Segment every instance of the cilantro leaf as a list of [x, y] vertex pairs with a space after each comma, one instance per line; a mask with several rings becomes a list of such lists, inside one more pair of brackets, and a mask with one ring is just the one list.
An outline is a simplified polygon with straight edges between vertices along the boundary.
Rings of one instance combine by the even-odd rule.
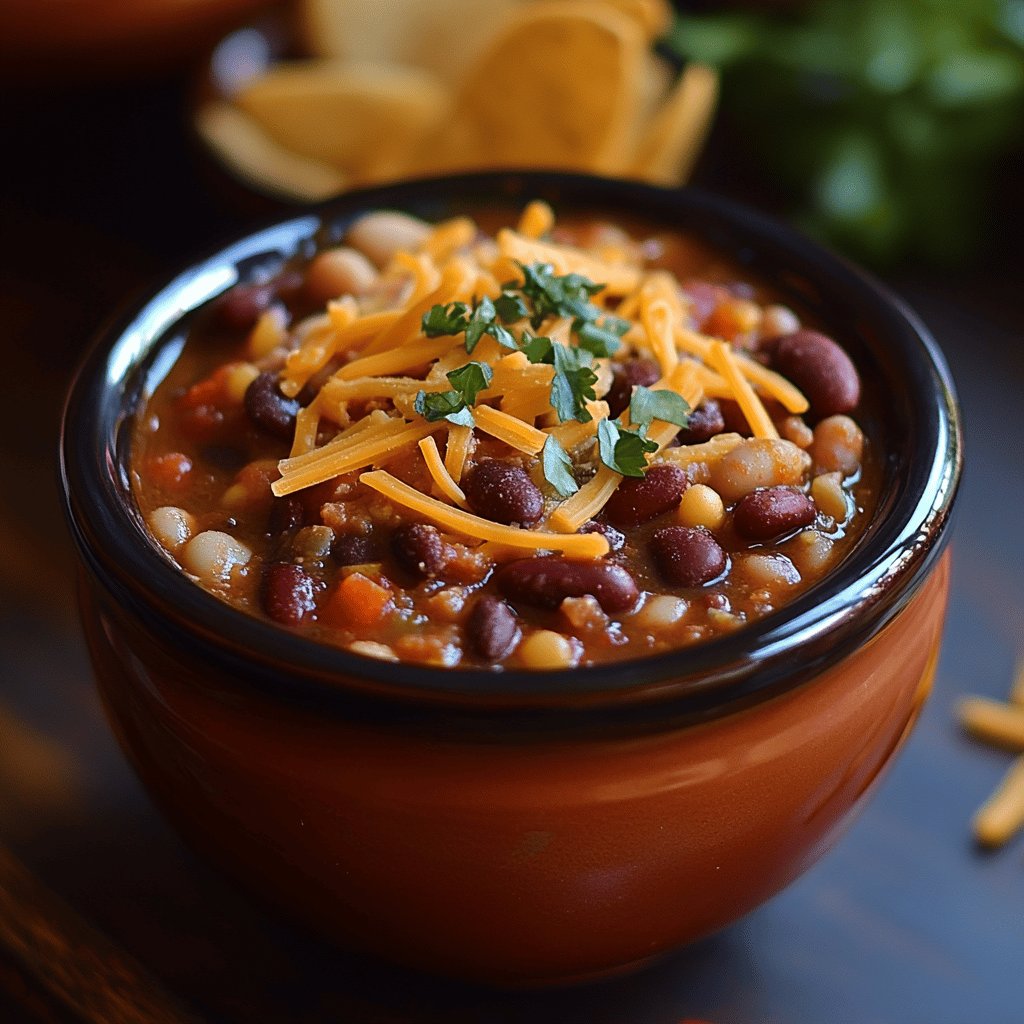
[[555, 371], [551, 388], [551, 405], [561, 421], [573, 419], [584, 424], [593, 418], [586, 408], [586, 401], [595, 399], [596, 395], [593, 386], [597, 381], [597, 375], [591, 367], [592, 355], [586, 350], [555, 343], [551, 349]]
[[467, 353], [472, 353], [482, 336], [494, 322], [496, 316], [496, 312], [492, 301], [486, 296], [474, 305], [465, 329], [465, 346]]
[[[600, 322], [579, 320], [574, 321], [573, 330], [577, 336], [579, 346], [591, 352], [598, 357], [612, 356], [621, 346], [620, 336], [624, 331], [618, 332], [616, 328], [607, 324], [608, 320], [617, 320], [617, 318], [606, 318]], [[629, 325], [625, 324], [627, 330]]]
[[456, 392], [458, 392], [467, 406], [473, 405], [476, 401], [478, 393], [489, 386], [493, 378], [493, 369], [485, 363], [472, 361], [459, 368], [451, 371], [446, 375]]
[[601, 312], [589, 302], [590, 296], [603, 290], [604, 284], [596, 284], [581, 274], [556, 275], [551, 265], [542, 263], [528, 264], [519, 263], [523, 276], [523, 283], [517, 287], [533, 304], [532, 326], [537, 327], [549, 315], [570, 317], [584, 321], [594, 320]]
[[430, 422], [446, 419], [450, 422], [471, 427], [476, 425], [470, 409], [480, 392], [488, 387], [493, 377], [493, 370], [486, 364], [474, 361], [447, 373], [447, 378], [453, 386], [453, 390], [438, 392], [419, 391], [414, 401], [414, 410]]
[[475, 420], [469, 408], [465, 407], [455, 412], [448, 414], [445, 418], [451, 423], [472, 428], [475, 427]]
[[554, 344], [550, 338], [545, 336], [530, 337], [524, 330], [521, 343], [521, 349], [526, 355], [529, 361], [534, 364], [541, 363], [553, 364], [554, 360], [553, 352]]
[[572, 461], [562, 446], [554, 436], [548, 435], [542, 450], [542, 467], [544, 478], [560, 498], [566, 498], [578, 491], [579, 487], [572, 473]]
[[602, 463], [612, 470], [624, 476], [633, 477], [642, 477], [647, 469], [646, 454], [657, 450], [657, 443], [645, 437], [644, 428], [639, 431], [633, 431], [623, 428], [619, 422], [605, 419], [599, 422], [597, 431], [598, 437], [599, 456]]
[[638, 426], [647, 426], [655, 419], [685, 427], [689, 421], [690, 406], [682, 397], [673, 391], [664, 389], [652, 390], [643, 386], [638, 386], [633, 393], [629, 408], [629, 419]]
[[494, 302], [495, 311], [504, 324], [514, 323], [525, 318], [529, 315], [529, 310], [521, 297], [510, 291], [503, 290], [502, 294]]
[[447, 418], [453, 422], [463, 422], [459, 420], [453, 420], [452, 417], [468, 411], [462, 395], [453, 390], [441, 392], [426, 392], [421, 390], [417, 393], [414, 403], [414, 408], [416, 412], [430, 422], [435, 422]]
[[454, 302], [447, 305], [438, 304], [433, 306], [422, 318], [421, 327], [425, 336], [434, 337], [454, 335], [467, 329], [469, 308], [464, 302]]

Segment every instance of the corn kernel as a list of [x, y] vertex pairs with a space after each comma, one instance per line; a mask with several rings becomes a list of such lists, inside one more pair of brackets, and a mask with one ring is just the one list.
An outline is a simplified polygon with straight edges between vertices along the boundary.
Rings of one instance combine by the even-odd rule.
[[816, 476], [811, 485], [811, 495], [819, 511], [833, 519], [838, 524], [843, 524], [847, 519], [849, 510], [846, 496], [841, 483], [841, 474], [837, 471]]
[[556, 632], [549, 630], [538, 630], [525, 639], [519, 647], [519, 654], [524, 667], [531, 669], [548, 670], [565, 668], [574, 666], [578, 659], [576, 648], [570, 639]]
[[225, 383], [227, 396], [233, 403], [240, 404], [244, 401], [245, 394], [249, 386], [259, 375], [259, 369], [251, 363], [241, 362], [231, 366], [227, 373]]
[[683, 525], [693, 527], [704, 527], [712, 531], [721, 527], [725, 516], [724, 504], [719, 494], [712, 488], [703, 484], [696, 484], [689, 487], [683, 494], [678, 510], [678, 520]]

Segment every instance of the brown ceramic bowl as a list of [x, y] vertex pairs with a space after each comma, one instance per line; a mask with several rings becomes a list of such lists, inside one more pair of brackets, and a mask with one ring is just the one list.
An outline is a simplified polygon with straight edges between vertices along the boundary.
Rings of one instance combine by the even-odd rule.
[[[81, 610], [101, 692], [120, 740], [156, 800], [190, 840], [238, 878], [349, 946], [417, 967], [505, 984], [562, 982], [626, 969], [723, 926], [779, 891], [834, 844], [905, 738], [927, 694], [938, 650], [948, 587], [948, 561], [941, 557], [960, 469], [960, 440], [949, 372], [920, 322], [878, 284], [788, 229], [711, 196], [578, 176], [522, 173], [415, 182], [354, 194], [254, 234], [189, 268], [112, 327], [88, 356], [68, 400], [62, 454], [68, 514], [81, 556]], [[641, 217], [698, 234], [833, 326], [883, 400], [866, 428], [887, 455], [879, 512], [848, 559], [786, 608], [724, 639], [635, 662], [549, 673], [448, 670], [379, 662], [308, 641], [224, 605], [181, 575], [147, 536], [128, 483], [133, 412], [178, 353], [193, 311], [237, 282], [340, 230], [360, 211], [391, 206], [432, 218], [533, 195], [567, 206]]]

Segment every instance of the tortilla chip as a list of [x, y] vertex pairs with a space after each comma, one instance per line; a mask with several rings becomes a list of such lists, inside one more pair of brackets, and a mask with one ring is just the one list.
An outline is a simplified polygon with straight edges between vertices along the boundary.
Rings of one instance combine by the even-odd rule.
[[338, 194], [348, 186], [348, 180], [334, 168], [297, 155], [275, 142], [253, 118], [226, 102], [215, 102], [204, 106], [196, 113], [196, 127], [206, 142], [234, 174], [258, 188], [303, 201], [318, 201]]
[[450, 94], [431, 75], [420, 70], [393, 65], [358, 64], [319, 60], [277, 65], [266, 74], [250, 82], [235, 98], [240, 107], [256, 119], [276, 142], [295, 153], [334, 167], [355, 181], [380, 180], [397, 175], [424, 137], [445, 119]]
[[673, 90], [652, 118], [638, 145], [629, 170], [629, 174], [657, 184], [678, 185], [687, 180], [700, 153], [714, 113], [718, 92], [718, 76], [714, 69], [705, 65], [692, 64], [687, 66]]
[[499, 27], [508, 13], [529, 0], [390, 0], [386, 4], [376, 0], [304, 0], [299, 9], [301, 32], [308, 51], [315, 56], [350, 61], [393, 62], [425, 69], [446, 82], [455, 84]]
[[454, 102], [451, 119], [422, 150], [413, 170], [440, 170], [474, 167], [550, 167], [613, 173], [627, 162], [631, 126], [638, 110], [646, 47], [644, 36], [636, 21], [603, 0], [555, 0], [518, 9], [464, 77]]

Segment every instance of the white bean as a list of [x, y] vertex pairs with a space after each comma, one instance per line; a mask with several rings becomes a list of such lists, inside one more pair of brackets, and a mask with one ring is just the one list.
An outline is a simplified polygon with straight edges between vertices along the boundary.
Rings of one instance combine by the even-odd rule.
[[671, 626], [678, 622], [686, 615], [688, 608], [687, 602], [681, 598], [669, 595], [648, 596], [639, 610], [631, 616], [631, 621], [636, 623], [643, 629], [651, 631], [658, 631]]
[[148, 525], [154, 537], [168, 550], [174, 552], [189, 540], [195, 525], [194, 517], [183, 509], [172, 506], [164, 506], [154, 510], [148, 517]]
[[801, 326], [800, 318], [788, 307], [780, 304], [772, 304], [765, 307], [760, 327], [760, 335], [764, 338], [773, 338], [793, 333], [799, 330]]
[[789, 553], [800, 572], [804, 575], [813, 575], [821, 573], [831, 561], [833, 556], [833, 544], [831, 540], [816, 530], [806, 530], [795, 538], [788, 546]]
[[734, 501], [759, 488], [784, 485], [796, 485], [802, 483], [804, 474], [810, 466], [810, 456], [788, 440], [753, 438], [744, 441], [729, 452], [711, 468], [711, 485], [727, 502]]
[[834, 415], [820, 421], [814, 429], [814, 440], [809, 449], [818, 473], [839, 472], [849, 476], [859, 468], [863, 453], [864, 437], [859, 427], [850, 417], [843, 415]]
[[319, 253], [312, 261], [307, 272], [306, 287], [313, 299], [323, 302], [345, 295], [360, 297], [368, 293], [376, 286], [379, 275], [375, 267], [363, 253], [351, 247], [339, 247]]
[[228, 534], [220, 531], [205, 531], [192, 538], [182, 550], [182, 563], [185, 569], [199, 578], [201, 582], [211, 585], [228, 581], [234, 569], [247, 564], [252, 555], [251, 549]]
[[426, 222], [403, 213], [392, 211], [379, 211], [365, 214], [351, 226], [347, 235], [347, 241], [362, 252], [379, 268], [384, 268], [398, 251], [411, 251], [419, 248], [429, 235], [431, 228]]
[[757, 554], [742, 555], [734, 560], [734, 570], [754, 585], [767, 587], [788, 586], [798, 583], [801, 579], [800, 573], [789, 558], [781, 554]]

